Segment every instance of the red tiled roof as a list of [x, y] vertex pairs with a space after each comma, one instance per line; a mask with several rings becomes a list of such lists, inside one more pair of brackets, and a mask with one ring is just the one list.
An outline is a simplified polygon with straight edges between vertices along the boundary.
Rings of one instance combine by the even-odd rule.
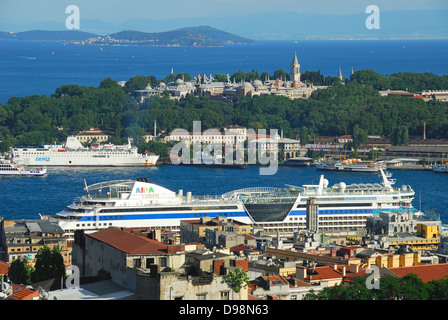
[[391, 271], [400, 277], [403, 277], [410, 273], [416, 274], [424, 283], [434, 280], [440, 280], [444, 278], [444, 277], [448, 275], [448, 264], [436, 264], [434, 265], [420, 265], [407, 267], [387, 268]]
[[167, 245], [161, 242], [154, 240], [135, 235], [123, 230], [116, 228], [111, 227], [111, 228], [104, 229], [94, 233], [86, 235], [97, 240], [105, 243], [127, 254], [160, 254], [167, 253]]
[[21, 290], [12, 294], [12, 295], [8, 297], [8, 299], [17, 300], [31, 300], [32, 297], [37, 297], [38, 295], [38, 290], [24, 289], [22, 290]]
[[407, 95], [411, 96], [415, 95], [415, 93], [405, 92], [390, 92], [387, 94], [392, 95]]
[[316, 267], [315, 270], [318, 273], [316, 274], [308, 274], [309, 279], [312, 280], [323, 279], [327, 279], [342, 278], [342, 275], [338, 272], [336, 271], [332, 268], [328, 266], [323, 266], [325, 267]]
[[8, 273], [10, 265], [7, 263], [3, 261], [0, 261], [0, 275], [3, 275]]
[[230, 248], [230, 251], [235, 252], [235, 251], [239, 252], [244, 251], [244, 250], [249, 248], [250, 247], [244, 244], [239, 244], [241, 245], [237, 245]]
[[274, 281], [279, 281], [283, 284], [288, 284], [285, 280], [284, 278], [279, 275], [271, 275], [269, 276], [265, 276], [263, 277], [267, 280]]

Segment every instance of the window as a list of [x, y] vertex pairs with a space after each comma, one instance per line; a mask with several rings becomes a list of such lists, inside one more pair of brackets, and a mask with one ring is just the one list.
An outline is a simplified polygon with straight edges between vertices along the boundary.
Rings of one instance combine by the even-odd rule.
[[162, 267], [166, 267], [167, 265], [167, 258], [165, 257], [161, 257], [159, 261], [160, 262], [160, 266]]
[[224, 292], [220, 292], [220, 296], [221, 300], [229, 300], [229, 292], [227, 291], [222, 291]]
[[198, 294], [197, 296], [197, 300], [206, 300], [206, 294]]
[[150, 265], [155, 263], [155, 259], [153, 258], [146, 258], [146, 267], [148, 267]]

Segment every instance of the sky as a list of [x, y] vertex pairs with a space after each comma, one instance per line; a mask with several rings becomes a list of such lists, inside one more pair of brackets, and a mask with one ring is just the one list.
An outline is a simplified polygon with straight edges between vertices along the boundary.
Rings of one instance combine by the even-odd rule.
[[64, 12], [68, 5], [75, 5], [79, 7], [81, 19], [96, 19], [111, 23], [119, 23], [132, 19], [142, 19], [165, 20], [181, 18], [218, 17], [258, 14], [263, 13], [269, 13], [273, 14], [286, 11], [304, 13], [316, 13], [338, 15], [365, 13], [366, 7], [373, 4], [379, 7], [382, 11], [411, 10], [448, 10], [448, 1], [444, 0], [302, 0], [157, 0], [0, 0], [0, 22], [5, 23], [26, 24], [41, 21], [54, 21], [64, 23], [68, 15]]

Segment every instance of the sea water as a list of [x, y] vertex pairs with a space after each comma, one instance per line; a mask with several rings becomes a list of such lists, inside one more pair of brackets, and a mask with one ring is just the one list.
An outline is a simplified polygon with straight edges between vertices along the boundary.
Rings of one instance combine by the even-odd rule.
[[125, 81], [136, 75], [153, 75], [160, 79], [172, 73], [189, 73], [192, 77], [198, 75], [232, 74], [239, 71], [248, 72], [253, 70], [261, 73], [265, 71], [272, 75], [274, 71], [281, 68], [288, 73], [295, 51], [302, 71], [319, 71], [326, 76], [337, 76], [340, 66], [343, 76], [349, 78], [351, 70], [372, 69], [382, 74], [388, 74], [400, 72], [428, 72], [440, 75], [448, 74], [448, 40], [407, 40], [361, 41], [265, 41], [250, 45], [236, 45], [221, 47], [152, 47], [130, 46], [104, 46], [65, 44], [60, 42], [0, 40], [0, 103], [6, 103], [11, 96], [21, 97], [36, 94], [49, 96], [59, 87], [66, 84], [74, 84], [90, 86], [98, 86], [103, 79], [110, 77], [118, 81]]

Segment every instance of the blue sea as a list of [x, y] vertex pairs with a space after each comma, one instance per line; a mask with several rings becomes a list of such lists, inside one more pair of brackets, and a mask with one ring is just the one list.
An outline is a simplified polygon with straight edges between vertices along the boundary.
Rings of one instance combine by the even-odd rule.
[[[266, 71], [271, 74], [280, 67], [288, 72], [294, 53], [297, 52], [301, 70], [320, 71], [326, 76], [336, 76], [340, 66], [344, 76], [349, 76], [351, 69], [372, 69], [383, 74], [402, 72], [431, 72], [439, 75], [448, 74], [448, 41], [436, 40], [399, 40], [393, 41], [336, 41], [264, 42], [253, 45], [212, 48], [184, 47], [170, 47], [82, 46], [51, 42], [13, 41], [0, 41], [0, 103], [6, 103], [11, 96], [50, 95], [61, 85], [70, 84], [98, 86], [101, 80], [110, 77], [118, 81], [127, 80], [136, 74], [151, 75], [162, 78], [171, 73], [186, 72], [192, 75], [222, 73], [231, 74], [240, 70], [244, 72], [255, 70], [261, 73]], [[281, 187], [286, 184], [297, 185], [317, 183], [320, 175], [315, 168], [302, 168], [280, 167], [275, 175], [269, 176], [259, 175], [259, 167], [251, 166], [239, 171], [221, 169], [168, 166], [150, 168], [74, 168], [50, 169], [46, 177], [0, 177], [0, 216], [6, 219], [39, 218], [39, 214], [55, 214], [83, 193], [84, 179], [90, 184], [102, 181], [148, 177], [156, 183], [175, 191], [182, 189], [197, 194], [220, 194], [236, 189], [256, 186]], [[398, 171], [393, 171], [393, 178], [397, 179], [397, 186], [410, 185], [416, 192], [413, 207], [438, 211], [443, 222], [448, 223], [447, 175], [418, 171]], [[380, 178], [373, 174], [329, 172], [325, 174], [331, 185], [339, 182], [358, 183], [379, 182]]]
[[125, 46], [85, 46], [56, 42], [1, 40], [0, 45], [0, 103], [6, 103], [11, 96], [21, 97], [34, 94], [50, 95], [60, 86], [68, 83], [91, 86], [98, 86], [102, 79], [110, 77], [118, 81], [126, 80], [135, 75], [153, 75], [160, 79], [172, 73], [186, 72], [193, 76], [200, 74], [213, 75], [217, 73], [232, 74], [240, 70], [244, 72], [255, 70], [261, 73], [265, 71], [271, 73], [280, 68], [289, 72], [294, 53], [297, 53], [302, 72], [307, 70], [314, 71], [320, 70], [325, 76], [337, 76], [340, 66], [344, 76], [349, 77], [352, 66], [355, 71], [361, 69], [372, 69], [382, 74], [388, 74], [400, 72], [428, 72], [440, 75], [448, 74], [448, 40], [403, 40], [365, 41], [266, 41], [251, 45], [238, 45], [222, 47], [147, 47]]

